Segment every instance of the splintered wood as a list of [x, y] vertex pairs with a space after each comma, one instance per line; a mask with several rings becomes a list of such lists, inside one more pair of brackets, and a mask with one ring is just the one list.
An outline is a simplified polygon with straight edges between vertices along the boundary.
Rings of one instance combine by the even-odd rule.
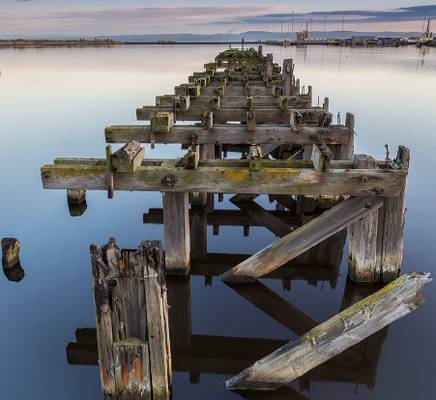
[[294, 341], [290, 342], [248, 368], [226, 382], [226, 388], [233, 390], [276, 390], [330, 359], [376, 332], [413, 311], [424, 301], [421, 292], [423, 286], [431, 281], [428, 273], [419, 274], [413, 273], [400, 277], [379, 291], [356, 303]]
[[93, 276], [93, 284], [96, 312], [98, 352], [102, 390], [107, 399], [138, 399], [169, 400], [171, 391], [171, 363], [168, 326], [167, 304], [165, 280], [163, 275], [164, 259], [159, 241], [144, 241], [136, 251], [120, 250], [112, 238], [108, 244], [102, 247], [95, 245], [91, 245], [91, 252]]

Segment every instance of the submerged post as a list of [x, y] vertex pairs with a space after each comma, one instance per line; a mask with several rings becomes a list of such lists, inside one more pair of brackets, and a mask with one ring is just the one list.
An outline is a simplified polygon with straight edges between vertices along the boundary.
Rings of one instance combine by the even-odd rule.
[[108, 244], [102, 247], [95, 245], [91, 245], [91, 253], [93, 276], [93, 285], [96, 311], [98, 354], [102, 390], [106, 399], [139, 399], [166, 400], [170, 398], [171, 384], [171, 360], [169, 338], [166, 289], [164, 274], [164, 256], [159, 242], [153, 241], [143, 242], [136, 251], [120, 250], [117, 246], [114, 238]]

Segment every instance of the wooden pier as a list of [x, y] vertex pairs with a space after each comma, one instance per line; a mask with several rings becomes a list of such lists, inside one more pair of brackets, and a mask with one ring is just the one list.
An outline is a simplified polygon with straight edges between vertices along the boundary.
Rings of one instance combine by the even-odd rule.
[[[110, 126], [105, 129], [106, 149], [103, 158], [58, 158], [41, 168], [43, 188], [66, 190], [71, 215], [79, 215], [86, 211], [86, 190], [104, 190], [110, 199], [119, 191], [157, 191], [162, 193], [163, 209], [153, 209], [143, 216], [144, 223], [164, 224], [165, 273], [168, 277], [169, 304], [178, 310], [172, 317], [184, 319], [184, 324], [190, 325], [190, 313], [176, 293], [189, 294], [189, 274], [205, 275], [205, 284], [210, 286], [213, 276], [218, 276], [245, 298], [299, 335], [312, 330], [335, 329], [328, 322], [320, 326], [278, 298], [256, 279], [263, 278], [282, 278], [284, 289], [290, 289], [290, 281], [310, 275], [309, 282], [328, 281], [335, 288], [347, 229], [349, 236], [349, 280], [360, 283], [392, 282], [401, 274], [406, 186], [410, 155], [407, 147], [399, 146], [396, 157], [380, 160], [354, 152], [355, 116], [348, 112], [342, 125], [339, 116], [334, 124], [327, 97], [321, 106], [313, 106], [311, 85], [305, 90], [296, 76], [293, 60], [285, 59], [282, 66], [275, 63], [271, 54], [264, 55], [261, 45], [258, 50], [230, 49], [218, 55], [214, 61], [204, 65], [204, 70], [188, 76], [188, 82], [176, 86], [173, 94], [157, 96], [155, 105], [139, 107], [136, 112], [137, 119], [147, 124]], [[251, 226], [263, 226], [279, 239], [254, 255], [208, 254], [207, 225], [212, 225], [214, 235], [219, 235], [219, 226], [241, 226], [244, 236], [249, 236]], [[276, 388], [300, 374], [284, 374], [279, 380], [261, 381], [262, 372], [252, 383], [244, 374], [227, 383], [231, 389]], [[141, 143], [149, 143], [152, 150], [156, 144], [180, 144], [185, 153], [180, 159], [155, 159], [144, 153]], [[170, 329], [172, 349], [191, 349], [193, 342], [209, 343], [207, 338], [194, 338], [191, 333], [178, 331], [182, 323], [176, 321]], [[215, 198], [222, 202], [224, 194], [232, 195], [230, 201], [238, 210], [215, 209]], [[374, 328], [366, 319], [362, 324], [363, 338], [386, 325], [380, 324]], [[267, 210], [255, 199], [267, 194], [276, 210]], [[273, 354], [261, 368], [271, 371], [277, 367]], [[403, 277], [419, 286], [427, 282], [427, 278]], [[239, 159], [227, 158], [228, 152], [239, 152]], [[244, 363], [235, 361], [233, 367], [238, 373]], [[107, 342], [100, 330], [96, 328], [99, 341]], [[334, 348], [337, 354], [354, 343]], [[319, 364], [316, 359], [307, 365], [307, 371]], [[240, 346], [229, 339], [223, 341], [233, 348]], [[116, 152], [112, 151], [112, 143], [123, 144]], [[147, 337], [136, 337], [142, 347]], [[358, 316], [360, 305], [350, 309]], [[381, 304], [389, 298], [379, 293]], [[102, 378], [103, 389], [108, 383], [105, 374]], [[163, 310], [157, 319], [166, 320]], [[385, 321], [395, 320], [387, 315]], [[310, 350], [308, 356], [317, 358]], [[324, 361], [331, 357], [318, 358]]]

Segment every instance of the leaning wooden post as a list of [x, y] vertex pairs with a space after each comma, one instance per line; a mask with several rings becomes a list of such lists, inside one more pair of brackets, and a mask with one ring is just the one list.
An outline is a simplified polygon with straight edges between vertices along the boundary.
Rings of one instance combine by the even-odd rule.
[[105, 399], [169, 399], [171, 390], [171, 358], [170, 351], [166, 291], [164, 272], [164, 256], [159, 242], [153, 241], [143, 242], [137, 251], [120, 250], [116, 244], [115, 239], [111, 239], [108, 244], [102, 247], [95, 245], [91, 245], [91, 253], [93, 276], [93, 284], [96, 312], [98, 355], [102, 388]]
[[287, 344], [254, 364], [226, 382], [226, 387], [231, 390], [275, 390], [287, 384], [371, 335], [413, 311], [424, 301], [421, 293], [423, 286], [431, 281], [428, 273], [410, 273], [399, 278], [374, 294], [360, 301], [313, 329], [303, 336]]
[[[363, 219], [349, 226], [349, 276], [355, 282], [378, 282], [380, 279], [380, 267], [377, 258], [377, 240], [378, 218], [380, 209], [376, 209]], [[354, 168], [361, 169], [373, 169], [377, 168], [376, 160], [367, 155], [356, 155], [354, 158]]]
[[[377, 252], [379, 267], [381, 274], [381, 281], [388, 282], [396, 278], [400, 273], [403, 255], [405, 212], [405, 202], [406, 184], [404, 184], [401, 193], [398, 197], [384, 199], [384, 206], [379, 211], [378, 234]], [[403, 146], [399, 146], [396, 159], [390, 163], [391, 168], [408, 170], [410, 158], [410, 150]]]
[[166, 266], [166, 273], [172, 275], [185, 275], [189, 274], [190, 266], [190, 233], [189, 210], [189, 196], [188, 192], [162, 192], [163, 200], [164, 243]]

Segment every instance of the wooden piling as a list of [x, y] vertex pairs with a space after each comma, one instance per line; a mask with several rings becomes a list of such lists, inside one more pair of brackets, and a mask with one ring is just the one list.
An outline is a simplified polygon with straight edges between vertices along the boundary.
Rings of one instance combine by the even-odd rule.
[[171, 391], [171, 360], [169, 338], [166, 291], [164, 275], [164, 256], [159, 242], [153, 241], [143, 242], [137, 251], [120, 250], [117, 246], [115, 240], [111, 239], [108, 244], [102, 247], [95, 245], [91, 245], [91, 253], [93, 276], [93, 284], [96, 313], [98, 353], [102, 390], [106, 399], [136, 399], [169, 400]]

